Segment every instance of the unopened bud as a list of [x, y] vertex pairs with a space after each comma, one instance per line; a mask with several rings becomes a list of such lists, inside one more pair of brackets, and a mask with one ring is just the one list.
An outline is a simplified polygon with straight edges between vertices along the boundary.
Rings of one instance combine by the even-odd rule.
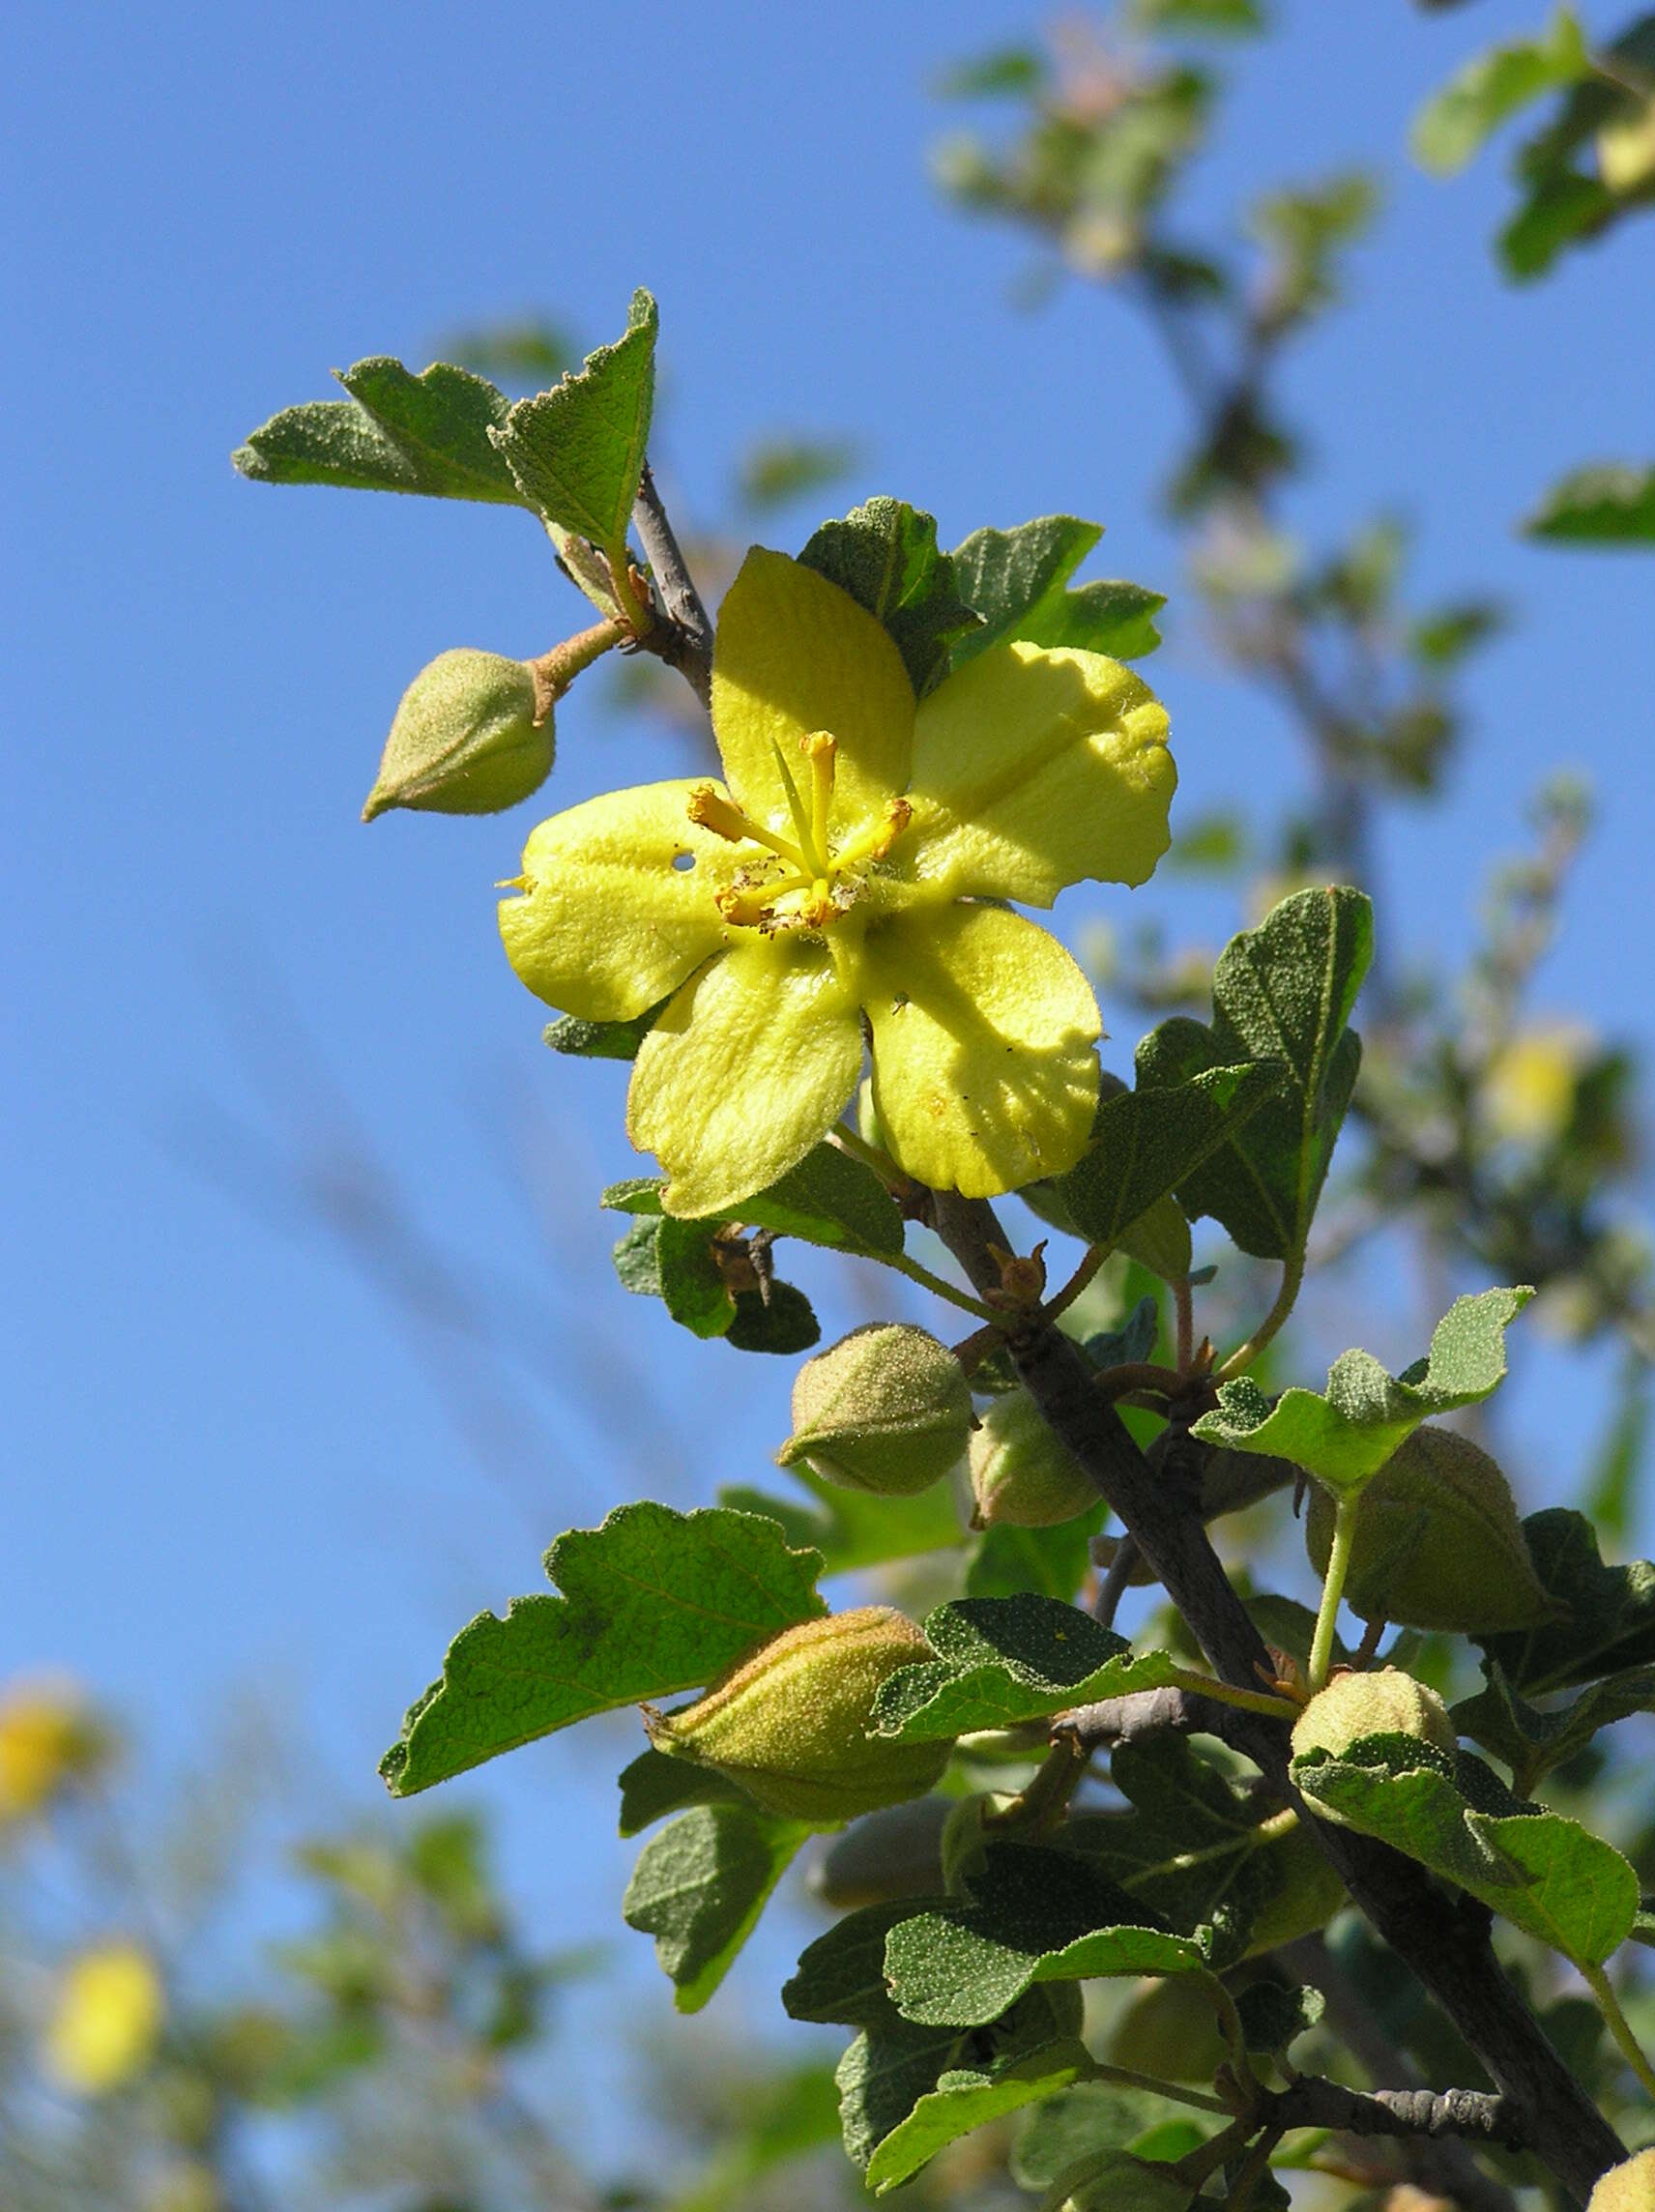
[[[1458, 1748], [1455, 1726], [1447, 1708], [1437, 1694], [1401, 1670], [1387, 1667], [1371, 1673], [1348, 1673], [1336, 1675], [1308, 1703], [1292, 1729], [1292, 1749], [1294, 1760], [1319, 1749], [1337, 1759], [1354, 1743], [1376, 1735], [1401, 1734], [1425, 1741], [1453, 1760]], [[1324, 1818], [1344, 1824], [1341, 1815], [1318, 1802], [1317, 1811]]]
[[1031, 1394], [1021, 1386], [995, 1399], [970, 1441], [970, 1470], [975, 1504], [973, 1524], [981, 1528], [998, 1524], [1028, 1528], [1054, 1526], [1073, 1519], [1096, 1506], [1100, 1495], [1094, 1482], [1047, 1423]]
[[1655, 2212], [1655, 2146], [1640, 2152], [1603, 2174], [1593, 2188], [1587, 2203], [1587, 2212]]
[[907, 1897], [934, 1897], [944, 1887], [940, 1848], [944, 1826], [953, 1812], [953, 1802], [940, 1795], [926, 1795], [873, 1812], [834, 1838], [810, 1872], [807, 1884], [817, 1900], [837, 1910], [850, 1910]]
[[891, 1674], [936, 1656], [917, 1626], [894, 1609], [876, 1605], [800, 1623], [775, 1634], [686, 1708], [666, 1716], [645, 1707], [646, 1724], [654, 1749], [716, 1768], [769, 1812], [828, 1826], [925, 1792], [941, 1778], [951, 1753], [951, 1742], [906, 1743], [867, 1733], [877, 1692]]
[[[1344, 1596], [1358, 1616], [1432, 1630], [1498, 1633], [1539, 1626], [1555, 1612], [1534, 1570], [1509, 1484], [1495, 1460], [1469, 1440], [1446, 1428], [1429, 1426], [1418, 1429], [1366, 1484], [1355, 1510], [1355, 1530]], [[1306, 1519], [1306, 1547], [1313, 1565], [1325, 1574], [1336, 1513], [1332, 1499], [1316, 1486]]]
[[1212, 2081], [1229, 2055], [1210, 1986], [1205, 1977], [1175, 1975], [1145, 1984], [1117, 2018], [1105, 2056], [1112, 2064], [1177, 2082]]
[[874, 1324], [857, 1329], [800, 1367], [792, 1394], [794, 1433], [775, 1456], [780, 1465], [803, 1463], [825, 1480], [884, 1496], [914, 1496], [946, 1474], [961, 1459], [972, 1431], [971, 1393], [958, 1360], [940, 1341], [921, 1328], [906, 1324]]
[[554, 754], [554, 724], [549, 703], [537, 721], [540, 698], [533, 669], [527, 663], [479, 650], [456, 649], [442, 654], [421, 672], [403, 695], [386, 744], [378, 778], [363, 811], [365, 821], [394, 807], [460, 814], [491, 813], [512, 806], [535, 792], [550, 774]]

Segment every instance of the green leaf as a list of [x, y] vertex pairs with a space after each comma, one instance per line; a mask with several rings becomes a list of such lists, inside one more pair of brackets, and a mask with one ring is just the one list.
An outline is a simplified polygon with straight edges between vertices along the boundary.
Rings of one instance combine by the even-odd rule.
[[807, 1296], [793, 1285], [773, 1278], [767, 1291], [743, 1290], [735, 1294], [735, 1316], [725, 1333], [725, 1340], [733, 1349], [791, 1357], [813, 1347], [820, 1340], [821, 1328]]
[[552, 391], [516, 402], [492, 437], [525, 501], [555, 527], [587, 539], [613, 561], [624, 559], [627, 529], [639, 487], [653, 410], [658, 310], [650, 293], [640, 289], [632, 295], [626, 334], [616, 343], [595, 350], [578, 372], [564, 377]]
[[1580, 1755], [1600, 1730], [1636, 1713], [1655, 1711], [1655, 1666], [1634, 1667], [1607, 1676], [1563, 1707], [1544, 1711], [1529, 1703], [1510, 1683], [1496, 1659], [1486, 1661], [1487, 1685], [1483, 1691], [1452, 1707], [1456, 1727], [1512, 1766], [1515, 1789], [1521, 1796], [1530, 1795], [1547, 1774]]
[[1372, 954], [1372, 910], [1362, 892], [1339, 887], [1302, 891], [1279, 904], [1256, 929], [1236, 935], [1220, 957], [1211, 984], [1215, 1019], [1210, 1027], [1181, 1016], [1153, 1031], [1137, 1049], [1137, 1083], [1144, 1091], [1176, 1088], [1207, 1071], [1253, 1059], [1287, 1062], [1284, 1089], [1251, 1114], [1239, 1132], [1178, 1183], [1176, 1195], [1186, 1213], [1214, 1215], [1244, 1252], [1286, 1260], [1302, 1253], [1359, 1063], [1360, 1041], [1346, 1026]]
[[1183, 1673], [1166, 1652], [1132, 1653], [1129, 1644], [1078, 1609], [1042, 1595], [1023, 1595], [954, 1600], [932, 1611], [923, 1627], [938, 1658], [903, 1669], [882, 1684], [874, 1705], [871, 1732], [907, 1741], [934, 1740], [986, 1729], [1008, 1727], [1100, 1699], [1166, 1685]]
[[1247, 2051], [1271, 2056], [1285, 2053], [1294, 2040], [1320, 2023], [1326, 2005], [1322, 1993], [1308, 1986], [1289, 1986], [1262, 1980], [1238, 1993], [1235, 2002]]
[[1089, 1149], [1074, 1169], [1057, 1180], [1058, 1191], [1077, 1230], [1089, 1243], [1115, 1246], [1129, 1228], [1234, 1138], [1244, 1122], [1289, 1085], [1289, 1068], [1280, 1061], [1263, 1061], [1209, 1069], [1175, 1087], [1123, 1091], [1099, 1101]]
[[1515, 1689], [1533, 1695], [1582, 1683], [1655, 1662], [1655, 1563], [1643, 1560], [1608, 1567], [1601, 1557], [1596, 1530], [1583, 1514], [1553, 1507], [1524, 1518], [1523, 1532], [1542, 1586], [1562, 1611], [1562, 1619], [1534, 1629], [1476, 1638]]
[[650, 1748], [629, 1763], [618, 1777], [622, 1797], [618, 1833], [624, 1838], [634, 1836], [666, 1816], [695, 1805], [718, 1802], [750, 1803], [740, 1787], [713, 1767], [668, 1756]]
[[891, 497], [875, 497], [841, 520], [824, 523], [812, 536], [798, 558], [845, 591], [885, 626], [897, 646], [917, 698], [921, 696], [946, 672], [952, 642], [978, 620], [957, 592], [952, 557], [939, 550], [934, 517]]
[[803, 495], [844, 478], [860, 463], [860, 449], [845, 439], [786, 438], [758, 440], [743, 452], [738, 472], [738, 490], [744, 505], [758, 512], [787, 506]]
[[891, 1928], [886, 1943], [886, 1976], [892, 2000], [903, 2017], [923, 2025], [972, 2026], [997, 2019], [1036, 1984], [1125, 1974], [1158, 1974], [1204, 1969], [1206, 1957], [1202, 1943], [1156, 1926], [1147, 1910], [1079, 1860], [1027, 1844], [991, 1844], [981, 1874], [970, 1877], [971, 1898], [908, 1917]]
[[1603, 462], [1579, 468], [1556, 482], [1523, 527], [1526, 536], [1545, 541], [1606, 545], [1655, 543], [1655, 467]]
[[718, 1503], [741, 1511], [768, 1515], [781, 1524], [792, 1543], [817, 1549], [824, 1557], [824, 1576], [856, 1571], [964, 1545], [966, 1534], [951, 1486], [944, 1481], [909, 1497], [882, 1497], [828, 1482], [802, 1464], [786, 1472], [809, 1494], [810, 1500], [778, 1499], [769, 1494], [741, 1486], [720, 1488]]
[[990, 646], [1016, 639], [1046, 647], [1076, 647], [1125, 660], [1153, 652], [1161, 640], [1152, 619], [1166, 597], [1123, 581], [1095, 581], [1071, 591], [1068, 579], [1103, 536], [1101, 526], [1067, 515], [1050, 515], [1006, 532], [984, 527], [966, 538], [951, 555], [961, 595], [981, 619], [982, 627], [971, 630], [953, 645], [949, 666], [956, 668]]
[[1031, 2110], [1020, 2131], [1008, 2164], [1012, 2179], [1024, 2190], [1044, 2191], [1089, 2154], [1107, 2148], [1134, 2149], [1145, 2136], [1181, 2109], [1175, 2100], [1107, 2082], [1081, 2082]]
[[571, 1016], [563, 1016], [546, 1027], [542, 1041], [557, 1053], [569, 1056], [628, 1062], [635, 1060], [644, 1037], [653, 1026], [661, 1009], [658, 1005], [630, 1020], [622, 1022], [594, 1022]]
[[492, 385], [461, 368], [437, 362], [416, 376], [391, 357], [371, 357], [335, 375], [351, 396], [347, 401], [311, 402], [284, 410], [256, 431], [232, 456], [235, 467], [252, 480], [383, 490], [521, 506], [525, 503], [489, 435], [505, 422], [510, 403]]
[[708, 1224], [658, 1215], [637, 1221], [615, 1245], [613, 1256], [618, 1277], [629, 1293], [661, 1297], [673, 1319], [701, 1338], [726, 1335], [736, 1316], [736, 1302], [713, 1255], [713, 1238]]
[[1640, 1905], [1635, 1871], [1619, 1853], [1573, 1820], [1539, 1808], [1495, 1816], [1475, 1808], [1446, 1772], [1443, 1756], [1405, 1735], [1366, 1738], [1334, 1760], [1317, 1751], [1293, 1761], [1292, 1779], [1313, 1802], [1328, 1806], [1351, 1825], [1379, 1839], [1475, 1896], [1522, 1930], [1583, 1967], [1601, 1965], [1630, 1934]]
[[1082, 1587], [1091, 1567], [1090, 1541], [1108, 1518], [1108, 1507], [1101, 1499], [1095, 1509], [1075, 1519], [1047, 1528], [1025, 1528], [1006, 1524], [993, 1524], [983, 1533], [967, 1574], [966, 1588], [969, 1598], [1005, 1598], [1031, 1592], [1068, 1604]]
[[[833, 1145], [823, 1142], [776, 1182], [730, 1209], [702, 1218], [711, 1225], [739, 1222], [742, 1227], [792, 1236], [826, 1247], [871, 1257], [899, 1256], [903, 1249], [903, 1220], [896, 1204], [873, 1171]], [[609, 1187], [600, 1201], [607, 1208], [642, 1216], [660, 1215], [664, 1179], [637, 1178]]]
[[408, 1795], [591, 1714], [705, 1685], [766, 1637], [828, 1610], [813, 1586], [822, 1562], [816, 1554], [790, 1550], [774, 1522], [716, 1507], [683, 1514], [651, 1500], [619, 1507], [596, 1528], [561, 1535], [545, 1556], [545, 1573], [566, 1594], [513, 1600], [505, 1618], [482, 1613], [461, 1631], [447, 1653], [443, 1675], [408, 1712], [401, 1739], [386, 1756], [380, 1770], [394, 1795]]
[[1524, 107], [1587, 74], [1591, 61], [1582, 30], [1571, 10], [1559, 9], [1546, 36], [1495, 46], [1473, 58], [1418, 111], [1409, 137], [1414, 159], [1426, 169], [1443, 177], [1464, 168], [1493, 132]]
[[980, 2068], [951, 2069], [940, 2076], [935, 2090], [919, 2098], [910, 2114], [881, 2141], [866, 2166], [866, 2186], [876, 2195], [885, 2195], [918, 2172], [941, 2149], [987, 2122], [1055, 2095], [1089, 2075], [1094, 2065], [1084, 2043], [1067, 2037]]
[[1498, 236], [1499, 256], [1508, 274], [1517, 281], [1530, 281], [1547, 273], [1566, 247], [1596, 235], [1614, 218], [1621, 204], [1600, 180], [1562, 165], [1548, 169], [1536, 178], [1527, 197]]
[[1267, 19], [1258, 0], [1134, 0], [1132, 15], [1135, 27], [1161, 34], [1245, 36], [1260, 34], [1267, 28]]
[[1524, 1288], [1491, 1291], [1459, 1298], [1434, 1331], [1430, 1354], [1394, 1380], [1374, 1356], [1357, 1349], [1344, 1353], [1330, 1368], [1324, 1395], [1294, 1387], [1284, 1392], [1273, 1408], [1255, 1382], [1244, 1377], [1220, 1387], [1218, 1409], [1194, 1424], [1192, 1433], [1204, 1441], [1238, 1451], [1277, 1455], [1307, 1470], [1340, 1498], [1353, 1496], [1427, 1418], [1487, 1399], [1506, 1373], [1504, 1330], [1534, 1293]]
[[622, 1905], [626, 1924], [655, 1937], [656, 1960], [675, 1985], [675, 2008], [687, 2014], [703, 2007], [720, 1984], [788, 1865], [813, 1831], [808, 1824], [782, 1819], [748, 1803], [721, 1802], [694, 1807], [648, 1844], [641, 1852]]

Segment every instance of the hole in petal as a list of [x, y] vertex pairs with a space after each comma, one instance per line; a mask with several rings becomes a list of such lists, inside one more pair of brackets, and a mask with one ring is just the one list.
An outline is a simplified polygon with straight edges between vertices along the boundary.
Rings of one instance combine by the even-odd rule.
[[675, 855], [672, 865], [678, 872], [684, 872], [693, 869], [696, 864], [696, 858], [693, 853], [685, 851]]

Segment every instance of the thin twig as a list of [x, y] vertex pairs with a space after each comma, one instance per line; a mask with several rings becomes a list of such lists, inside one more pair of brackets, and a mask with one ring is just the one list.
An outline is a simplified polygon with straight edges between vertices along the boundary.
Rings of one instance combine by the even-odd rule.
[[666, 619], [641, 642], [683, 675], [704, 707], [710, 707], [714, 628], [696, 589], [647, 461], [643, 468], [633, 517]]

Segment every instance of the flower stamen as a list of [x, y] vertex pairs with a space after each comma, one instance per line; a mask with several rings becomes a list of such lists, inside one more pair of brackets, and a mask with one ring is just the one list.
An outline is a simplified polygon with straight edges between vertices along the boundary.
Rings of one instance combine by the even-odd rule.
[[841, 869], [884, 859], [911, 823], [914, 811], [911, 801], [902, 796], [887, 800], [881, 821], [860, 832], [835, 858], [835, 866]]
[[719, 794], [710, 782], [694, 786], [687, 803], [688, 819], [730, 842], [756, 841], [781, 857], [807, 878], [813, 871], [804, 855], [793, 845], [752, 820], [731, 800]]

